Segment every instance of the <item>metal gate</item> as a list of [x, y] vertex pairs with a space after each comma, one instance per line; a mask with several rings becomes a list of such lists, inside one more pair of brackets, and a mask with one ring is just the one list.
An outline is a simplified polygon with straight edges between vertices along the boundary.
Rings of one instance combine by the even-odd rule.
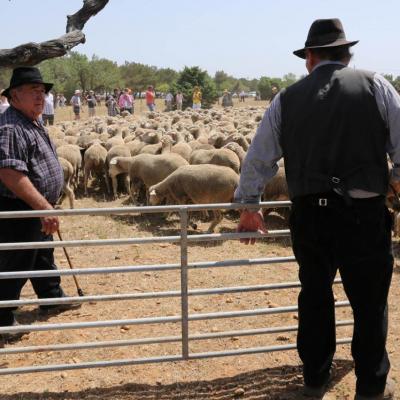
[[[148, 344], [181, 342], [181, 354], [146, 358], [120, 359], [75, 363], [44, 365], [0, 369], [0, 375], [119, 366], [177, 361], [261, 353], [295, 349], [295, 344], [245, 348], [222, 351], [190, 353], [188, 342], [233, 337], [272, 334], [297, 331], [297, 325], [196, 334], [190, 334], [188, 322], [195, 321], [254, 316], [297, 312], [297, 306], [251, 309], [239, 311], [188, 314], [188, 296], [201, 296], [228, 293], [239, 293], [300, 287], [300, 282], [288, 282], [260, 285], [197, 289], [190, 290], [188, 286], [188, 269], [231, 267], [280, 263], [294, 263], [294, 257], [274, 257], [247, 259], [236, 259], [212, 262], [188, 262], [188, 244], [193, 242], [231, 240], [253, 237], [261, 238], [270, 237], [289, 236], [289, 230], [274, 230], [265, 235], [257, 233], [229, 233], [188, 235], [187, 225], [189, 219], [188, 212], [221, 209], [239, 209], [250, 206], [239, 204], [208, 204], [201, 205], [107, 208], [43, 211], [0, 212], [0, 218], [28, 218], [55, 215], [59, 216], [164, 213], [177, 212], [180, 216], [180, 235], [174, 236], [94, 240], [78, 240], [51, 242], [7, 243], [0, 244], [0, 251], [8, 250], [71, 247], [124, 245], [152, 243], [180, 243], [180, 262], [175, 264], [142, 265], [96, 268], [81, 268], [73, 270], [4, 272], [0, 273], [0, 279], [58, 276], [133, 273], [148, 271], [165, 271], [176, 270], [180, 271], [181, 287], [179, 291], [171, 291], [55, 298], [49, 299], [29, 299], [0, 302], [0, 307], [15, 307], [27, 305], [42, 305], [72, 303], [99, 302], [180, 297], [181, 307], [180, 315], [130, 319], [70, 323], [21, 325], [13, 327], [0, 327], [0, 334], [7, 333], [62, 330], [152, 324], [181, 323], [181, 334], [177, 336], [149, 337], [129, 340], [103, 341], [62, 344], [51, 344], [43, 346], [7, 347], [0, 349], [0, 354], [10, 354], [120, 347]], [[259, 203], [264, 208], [290, 207], [289, 201]], [[346, 326], [354, 324], [352, 320], [337, 321], [337, 326]], [[336, 302], [336, 307], [345, 307], [350, 305], [347, 301]], [[338, 344], [350, 343], [349, 337], [336, 340]]]

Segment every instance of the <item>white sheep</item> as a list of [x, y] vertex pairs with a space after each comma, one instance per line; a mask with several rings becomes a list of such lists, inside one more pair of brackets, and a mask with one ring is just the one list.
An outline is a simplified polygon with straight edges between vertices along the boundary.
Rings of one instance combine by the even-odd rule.
[[74, 171], [73, 167], [69, 161], [61, 157], [59, 157], [59, 161], [62, 167], [64, 176], [63, 190], [62, 195], [58, 203], [62, 203], [64, 197], [67, 196], [69, 200], [70, 206], [70, 208], [74, 209], [74, 202], [75, 198], [74, 193], [72, 186], [72, 182], [74, 177]]
[[110, 192], [109, 183], [107, 177], [107, 167], [106, 163], [107, 155], [107, 151], [100, 143], [95, 143], [87, 149], [84, 155], [84, 192], [87, 196], [87, 189], [89, 176], [96, 174], [102, 176], [105, 180], [107, 192]]
[[[205, 165], [189, 165], [180, 167], [161, 182], [149, 188], [149, 199], [150, 205], [157, 205], [166, 199], [168, 203], [175, 204], [185, 204], [189, 203], [196, 204], [221, 203], [228, 203], [232, 201], [234, 192], [239, 182], [239, 177], [230, 167], [219, 166], [211, 164]], [[214, 218], [207, 232], [213, 232], [215, 228], [222, 220], [222, 212], [219, 210], [213, 210]]]
[[126, 172], [129, 171], [129, 176], [131, 184], [130, 191], [132, 201], [135, 203], [141, 188], [143, 184], [146, 191], [146, 198], [148, 201], [148, 188], [153, 185], [161, 181], [178, 168], [184, 165], [188, 165], [187, 161], [177, 154], [169, 153], [171, 154], [150, 155], [152, 154], [140, 154], [134, 157], [118, 157], [113, 159], [111, 163], [113, 168]]
[[56, 151], [58, 156], [63, 158], [70, 162], [73, 168], [74, 174], [73, 173], [74, 178], [73, 178], [72, 182], [75, 188], [77, 188], [78, 184], [79, 169], [81, 168], [82, 160], [81, 150], [79, 146], [70, 144], [66, 144], [59, 147], [57, 147]]
[[118, 145], [113, 147], [108, 151], [106, 161], [108, 171], [108, 175], [112, 182], [112, 187], [113, 191], [112, 194], [115, 199], [117, 196], [117, 190], [118, 184], [117, 177], [122, 174], [123, 176], [127, 193], [129, 193], [129, 189], [130, 185], [129, 176], [127, 172], [118, 170], [111, 162], [113, 158], [118, 157], [130, 157], [130, 152], [129, 148], [125, 145]]
[[240, 161], [237, 155], [232, 151], [228, 149], [214, 149], [210, 150], [197, 150], [192, 153], [189, 161], [191, 165], [200, 164], [212, 164], [229, 167], [233, 169], [237, 173], [239, 173], [240, 167]]

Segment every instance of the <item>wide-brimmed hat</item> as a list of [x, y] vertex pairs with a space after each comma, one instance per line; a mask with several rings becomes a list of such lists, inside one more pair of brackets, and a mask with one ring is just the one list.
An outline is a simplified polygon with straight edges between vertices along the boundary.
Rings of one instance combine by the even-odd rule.
[[306, 58], [306, 49], [329, 47], [352, 46], [358, 43], [358, 41], [347, 41], [345, 33], [341, 21], [337, 18], [330, 19], [319, 19], [314, 21], [310, 27], [304, 48], [294, 51], [293, 54], [304, 59]]
[[37, 83], [43, 84], [45, 87], [45, 92], [48, 93], [54, 85], [51, 83], [44, 83], [43, 79], [39, 69], [35, 67], [19, 67], [14, 69], [11, 78], [9, 87], [3, 91], [2, 95], [8, 98], [10, 97], [10, 90], [24, 84]]

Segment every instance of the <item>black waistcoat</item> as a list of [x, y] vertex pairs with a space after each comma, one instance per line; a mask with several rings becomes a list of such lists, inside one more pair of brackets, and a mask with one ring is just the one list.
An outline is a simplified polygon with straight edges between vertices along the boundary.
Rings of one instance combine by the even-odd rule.
[[381, 116], [374, 96], [373, 73], [351, 69], [341, 65], [329, 64], [317, 68], [310, 75], [291, 86], [281, 93], [282, 119], [281, 144], [283, 151], [287, 181], [291, 198], [310, 194], [327, 192], [337, 187], [343, 190], [358, 189], [385, 194], [388, 186], [388, 173], [386, 148], [389, 132]]

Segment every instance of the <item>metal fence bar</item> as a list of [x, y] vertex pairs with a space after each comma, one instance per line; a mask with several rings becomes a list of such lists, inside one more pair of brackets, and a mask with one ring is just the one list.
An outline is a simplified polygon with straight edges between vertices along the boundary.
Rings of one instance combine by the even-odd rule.
[[[298, 306], [283, 306], [285, 307], [267, 308], [262, 308], [258, 309], [237, 311], [223, 312], [208, 313], [198, 314], [193, 314], [189, 316], [189, 321], [193, 321], [208, 320], [224, 318], [233, 318], [237, 317], [250, 316], [267, 315], [285, 313], [289, 313], [298, 311]], [[342, 301], [338, 302], [334, 302], [336, 307], [346, 307], [351, 304], [347, 301]]]
[[[157, 298], [162, 298], [181, 297], [181, 291], [161, 291], [159, 292], [131, 293], [110, 295], [99, 295], [66, 297], [42, 299], [12, 300], [0, 301], [0, 308], [26, 306], [31, 305], [69, 304], [79, 302], [79, 303], [105, 301], [137, 300]], [[285, 282], [287, 283], [282, 283], [262, 285], [244, 286], [217, 288], [205, 288], [188, 290], [188, 296], [198, 296], [232, 293], [241, 293], [268, 290], [278, 290], [296, 288], [301, 286], [300, 282]], [[341, 280], [337, 279], [333, 282], [336, 284], [341, 283]]]
[[[0, 354], [15, 354], [41, 352], [58, 351], [65, 351], [83, 349], [107, 348], [149, 344], [158, 344], [178, 342], [182, 341], [181, 336], [166, 336], [164, 337], [142, 338], [138, 339], [110, 341], [88, 342], [71, 344], [32, 346], [4, 348], [0, 348]], [[216, 332], [203, 334], [189, 335], [188, 339], [191, 341], [218, 339], [233, 337], [261, 335], [281, 333], [294, 332], [298, 330], [297, 324], [290, 326], [286, 326], [267, 328], [261, 328], [245, 330], [240, 330]], [[354, 324], [352, 320], [344, 320], [336, 322], [336, 327], [350, 326]]]
[[[75, 329], [86, 328], [111, 327], [126, 325], [140, 325], [147, 324], [170, 323], [181, 322], [181, 316], [163, 316], [161, 317], [150, 317], [133, 319], [119, 320], [114, 320], [74, 323], [45, 324], [39, 325], [24, 325], [0, 327], [0, 333], [11, 333], [20, 332], [39, 331]], [[296, 306], [283, 306], [285, 307], [268, 308], [264, 308], [248, 310], [209, 313], [193, 314], [188, 314], [188, 321], [215, 320], [213, 319], [232, 318], [250, 316], [266, 315], [286, 313], [296, 312], [299, 308]], [[346, 307], [350, 305], [348, 301], [335, 302], [335, 307]]]
[[131, 207], [99, 208], [88, 208], [63, 210], [33, 211], [6, 211], [0, 212], [0, 219], [11, 218], [26, 218], [50, 216], [73, 216], [90, 215], [95, 216], [121, 214], [126, 214], [141, 213], [139, 214], [154, 213], [179, 212], [185, 206], [189, 213], [191, 211], [201, 211], [219, 209], [223, 209], [230, 210], [235, 209], [270, 208], [276, 208], [287, 207], [291, 205], [291, 201], [273, 201], [271, 202], [261, 202], [256, 204], [228, 203], [203, 204], [195, 205], [185, 205], [153, 206]]
[[[181, 355], [170, 355], [172, 356], [167, 356], [147, 358], [127, 359], [107, 361], [101, 361], [70, 364], [59, 364], [25, 367], [0, 369], [0, 375], [21, 374], [39, 372], [50, 372], [66, 370], [73, 370], [89, 368], [115, 367], [165, 362], [184, 361]], [[190, 360], [221, 357], [230, 356], [248, 355], [278, 351], [296, 350], [296, 344], [289, 344], [287, 345], [246, 348], [237, 350], [218, 351], [203, 353], [191, 353], [189, 358]], [[337, 340], [337, 344], [346, 344], [351, 343], [351, 338], [345, 338]]]
[[[72, 247], [85, 247], [104, 246], [127, 245], [137, 244], [172, 243], [176, 243], [180, 242], [181, 238], [180, 236], [164, 236], [160, 237], [131, 238], [117, 239], [85, 240], [56, 241], [36, 242], [24, 242], [2, 243], [0, 245], [0, 251], [9, 250], [34, 249]], [[273, 237], [290, 236], [290, 231], [286, 229], [284, 230], [277, 230], [269, 231], [267, 234], [263, 234], [255, 232], [233, 233], [218, 233], [210, 234], [188, 235], [187, 240], [189, 242], [216, 241], [227, 240], [235, 240], [243, 238], [254, 238], [263, 239]]]
[[[131, 266], [111, 267], [77, 268], [65, 270], [52, 270], [30, 271], [4, 272], [0, 272], [0, 279], [23, 278], [32, 278], [54, 276], [83, 275], [105, 274], [137, 272], [175, 270], [180, 270], [180, 264], [174, 264], [146, 265]], [[222, 261], [200, 262], [196, 262], [188, 263], [188, 268], [193, 269], [233, 267], [247, 266], [280, 263], [288, 263], [295, 262], [295, 258], [292, 256], [288, 257], [275, 257], [269, 258], [243, 259]]]
[[188, 252], [187, 248], [188, 240], [187, 228], [188, 220], [188, 213], [186, 208], [180, 209], [181, 233], [180, 249], [181, 265], [181, 314], [182, 318], [181, 325], [182, 347], [182, 355], [183, 359], [189, 359], [189, 324], [188, 319], [189, 315], [188, 306]]

